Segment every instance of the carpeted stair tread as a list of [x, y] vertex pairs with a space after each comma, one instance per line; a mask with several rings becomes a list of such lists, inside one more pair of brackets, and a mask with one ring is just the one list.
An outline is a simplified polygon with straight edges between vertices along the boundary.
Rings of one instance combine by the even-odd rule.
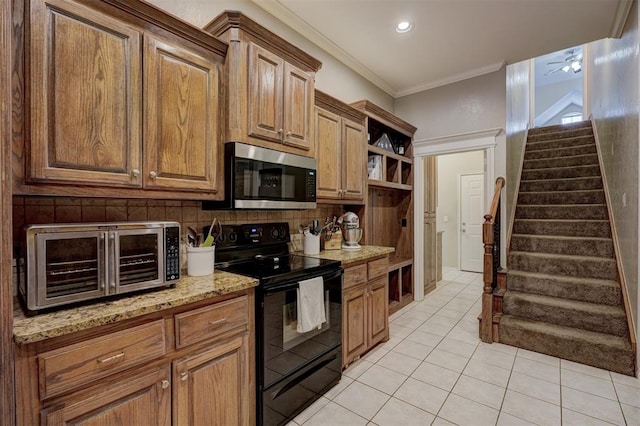
[[536, 169], [547, 169], [565, 167], [573, 166], [596, 165], [598, 164], [598, 158], [597, 154], [586, 154], [582, 155], [578, 155], [565, 157], [524, 160], [523, 163], [523, 170]]
[[521, 270], [525, 271], [568, 276], [614, 280], [618, 280], [618, 274], [617, 265], [615, 259], [590, 256], [580, 256], [561, 254], [554, 254], [531, 252], [511, 251], [508, 257], [508, 265], [509, 269]]
[[557, 179], [544, 179], [524, 180], [520, 182], [520, 192], [545, 192], [587, 190], [603, 189], [602, 180], [600, 176], [589, 176], [587, 177], [580, 177]]
[[516, 219], [574, 219], [597, 220], [604, 220], [608, 219], [608, 212], [605, 204], [588, 204], [552, 205], [532, 205], [520, 206], [516, 208]]
[[514, 220], [513, 232], [519, 234], [528, 234], [574, 236], [611, 237], [611, 228], [608, 220], [590, 219], [518, 219]]
[[583, 121], [571, 123], [559, 124], [540, 127], [536, 127], [529, 129], [529, 134], [554, 133], [554, 132], [570, 130], [585, 129], [591, 129], [592, 127], [590, 120], [583, 120]]
[[522, 169], [521, 180], [561, 179], [567, 178], [601, 176], [599, 165], [595, 164], [591, 164], [589, 165], [583, 165], [548, 168], [538, 168]]
[[542, 132], [538, 133], [534, 132], [529, 132], [527, 140], [527, 143], [532, 142], [548, 141], [550, 140], [563, 139], [571, 137], [584, 136], [592, 136], [594, 131], [589, 127], [582, 128], [570, 129], [548, 132]]
[[528, 320], [505, 315], [501, 319], [499, 329], [499, 339], [501, 343], [515, 346], [530, 350], [616, 372], [627, 375], [634, 375], [634, 365], [635, 361], [631, 345], [626, 338], [595, 332]]
[[511, 250], [518, 251], [560, 254], [569, 254], [581, 256], [591, 256], [613, 258], [614, 254], [613, 246], [613, 242], [611, 238], [596, 237], [584, 237], [528, 234], [513, 234], [511, 240]]
[[544, 149], [563, 148], [584, 145], [588, 143], [595, 143], [593, 135], [585, 135], [583, 136], [578, 136], [545, 141], [536, 142], [532, 142], [528, 141], [526, 145], [527, 151], [534, 151]]
[[599, 189], [597, 190], [560, 191], [530, 192], [519, 192], [517, 201], [519, 205], [531, 204], [540, 205], [550, 205], [589, 204], [602, 204], [606, 203], [604, 190]]
[[508, 291], [503, 298], [503, 311], [505, 315], [510, 315], [531, 320], [614, 335], [623, 337], [628, 335], [628, 330], [625, 312], [621, 307], [560, 298], [536, 294], [523, 293], [515, 291]]
[[589, 143], [590, 144], [579, 145], [568, 147], [532, 150], [527, 149], [525, 153], [525, 160], [538, 159], [545, 159], [563, 157], [567, 157], [579, 155], [596, 154], [597, 152], [595, 144]]
[[622, 299], [621, 287], [617, 281], [552, 275], [533, 272], [514, 270], [510, 269], [507, 273], [508, 289], [519, 292], [544, 295], [588, 302], [596, 300], [600, 303], [609, 305], [620, 306]]

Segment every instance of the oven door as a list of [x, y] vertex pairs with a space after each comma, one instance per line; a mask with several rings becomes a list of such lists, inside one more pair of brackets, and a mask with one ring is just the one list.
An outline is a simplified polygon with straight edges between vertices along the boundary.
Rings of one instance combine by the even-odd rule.
[[264, 425], [279, 424], [292, 418], [309, 405], [340, 380], [341, 374], [342, 306], [342, 278], [343, 270], [341, 268], [322, 275], [324, 280], [324, 302], [327, 321], [318, 329], [303, 333], [297, 333], [297, 296], [298, 282], [290, 282], [262, 289], [258, 309], [258, 374], [258, 413]]
[[137, 229], [122, 229], [109, 231], [109, 294], [123, 293], [163, 285], [164, 281], [165, 260], [164, 255], [164, 231], [162, 227], [152, 227]]

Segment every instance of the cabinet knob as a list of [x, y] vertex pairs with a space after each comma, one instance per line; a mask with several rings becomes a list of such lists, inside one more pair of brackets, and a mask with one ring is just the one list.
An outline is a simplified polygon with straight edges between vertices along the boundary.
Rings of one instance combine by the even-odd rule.
[[150, 178], [155, 179], [157, 178], [157, 173], [155, 171], [151, 171], [149, 174]]
[[292, 132], [290, 131], [286, 133], [286, 135], [287, 137], [292, 135]]
[[170, 383], [168, 380], [162, 380], [161, 385], [162, 389], [167, 389], [169, 387]]
[[140, 170], [136, 169], [133, 169], [132, 172], [131, 172], [134, 177], [138, 177], [140, 174]]
[[180, 379], [182, 381], [186, 381], [188, 378], [188, 374], [187, 372], [183, 372], [182, 374], [181, 372]]

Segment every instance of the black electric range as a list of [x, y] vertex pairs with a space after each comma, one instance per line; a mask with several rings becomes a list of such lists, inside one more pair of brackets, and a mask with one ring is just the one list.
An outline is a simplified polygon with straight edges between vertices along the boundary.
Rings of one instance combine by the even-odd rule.
[[[288, 253], [290, 234], [288, 223], [262, 223], [264, 224], [223, 225], [221, 235], [216, 235], [216, 269], [257, 278], [261, 282], [256, 289], [256, 392], [257, 425], [275, 425], [286, 424], [333, 386], [341, 379], [342, 331], [342, 280], [343, 272], [340, 262]], [[316, 329], [302, 333], [296, 331], [297, 317], [297, 292], [300, 281], [322, 276], [326, 322]]]

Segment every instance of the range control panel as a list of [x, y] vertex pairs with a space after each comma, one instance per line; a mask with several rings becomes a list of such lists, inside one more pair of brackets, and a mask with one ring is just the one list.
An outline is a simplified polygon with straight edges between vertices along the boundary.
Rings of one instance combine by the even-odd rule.
[[[290, 241], [290, 234], [289, 225], [286, 221], [276, 223], [267, 223], [234, 225], [222, 225], [220, 234], [213, 234], [217, 249], [225, 249], [233, 247], [240, 248], [247, 248], [264, 245], [279, 243], [286, 243]], [[203, 228], [204, 235], [207, 235], [209, 231], [209, 225]]]

